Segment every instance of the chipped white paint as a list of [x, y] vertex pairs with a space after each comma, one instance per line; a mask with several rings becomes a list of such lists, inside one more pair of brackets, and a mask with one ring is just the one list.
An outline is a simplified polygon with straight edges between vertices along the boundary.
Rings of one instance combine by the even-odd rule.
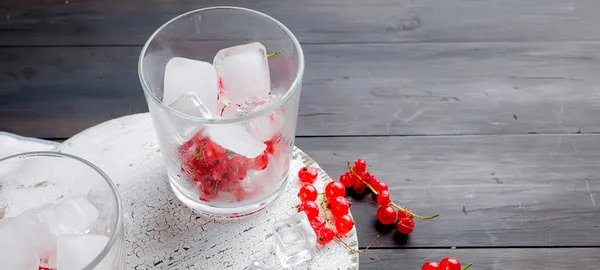
[[[299, 201], [296, 195], [300, 184], [293, 178], [279, 198], [264, 210], [243, 219], [231, 220], [217, 220], [197, 215], [178, 201], [170, 189], [150, 117], [147, 113], [128, 116], [112, 120], [91, 128], [71, 138], [59, 146], [56, 150], [79, 156], [94, 163], [107, 173], [117, 185], [123, 204], [125, 222], [128, 269], [242, 269], [254, 260], [259, 260], [271, 265], [276, 265], [276, 260], [272, 246], [271, 224], [276, 220], [285, 218], [293, 214]], [[323, 248], [319, 248], [315, 259], [296, 268], [298, 269], [358, 269], [358, 254], [349, 252], [341, 243], [333, 242]], [[291, 169], [293, 173], [306, 163], [318, 167], [320, 176], [315, 185], [322, 191], [325, 183], [332, 180], [318, 165], [299, 149], [295, 148]], [[358, 244], [356, 232], [354, 229], [345, 240], [355, 249]]]

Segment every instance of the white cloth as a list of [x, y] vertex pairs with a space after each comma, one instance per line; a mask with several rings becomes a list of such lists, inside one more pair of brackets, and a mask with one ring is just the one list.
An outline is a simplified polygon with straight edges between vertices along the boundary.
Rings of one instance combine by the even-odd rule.
[[25, 152], [36, 151], [46, 151], [53, 150], [59, 143], [56, 142], [21, 136], [10, 133], [0, 131], [0, 159], [8, 156]]

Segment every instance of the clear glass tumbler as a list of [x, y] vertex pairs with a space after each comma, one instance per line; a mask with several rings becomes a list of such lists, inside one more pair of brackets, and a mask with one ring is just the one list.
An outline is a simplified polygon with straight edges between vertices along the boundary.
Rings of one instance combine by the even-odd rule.
[[[212, 7], [192, 11], [176, 17], [163, 25], [151, 35], [142, 50], [139, 61], [138, 72], [166, 166], [169, 182], [176, 196], [189, 207], [203, 214], [220, 217], [240, 217], [259, 211], [277, 198], [287, 182], [290, 159], [295, 136], [304, 64], [303, 52], [299, 43], [292, 33], [280, 22], [260, 12], [238, 7]], [[190, 96], [205, 94], [200, 85], [198, 92], [183, 96], [175, 102], [167, 101], [165, 93], [165, 68], [172, 58], [183, 58], [197, 60], [218, 65], [217, 53], [223, 49], [258, 42], [265, 46], [263, 54], [275, 55], [267, 59], [270, 78], [270, 91], [267, 97], [225, 105], [218, 103], [220, 113], [205, 114], [206, 108], [197, 104]], [[223, 74], [219, 73], [220, 87], [223, 87]], [[225, 81], [224, 92], [228, 91], [229, 81]], [[181, 85], [184, 89], [190, 85]]]
[[56, 152], [29, 152], [0, 159], [0, 248], [2, 252], [0, 263], [0, 269], [30, 269], [31, 264], [37, 270], [38, 265], [47, 269], [125, 269], [124, 232], [120, 199], [115, 186], [108, 176], [97, 167], [86, 160], [67, 154]]

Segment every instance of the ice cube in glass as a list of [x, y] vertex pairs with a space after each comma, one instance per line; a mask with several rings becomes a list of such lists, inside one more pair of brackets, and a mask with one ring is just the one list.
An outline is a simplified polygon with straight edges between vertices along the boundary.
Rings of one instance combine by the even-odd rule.
[[[108, 242], [109, 238], [101, 235], [83, 234], [73, 234], [71, 235], [62, 235], [58, 237], [57, 246], [57, 269], [64, 270], [80, 270], [84, 268], [98, 256]], [[111, 270], [107, 266], [102, 264], [94, 269], [101, 270]]]
[[17, 221], [12, 218], [6, 218], [0, 221], [0, 269], [12, 269], [33, 270], [37, 270], [39, 265], [40, 260], [30, 240], [22, 231]]
[[211, 63], [180, 57], [173, 57], [168, 62], [165, 69], [164, 84], [163, 103], [169, 105], [175, 102], [183, 95], [187, 95], [191, 92], [195, 94], [212, 115], [217, 112], [216, 104], [219, 89], [218, 77], [215, 69]]
[[316, 235], [310, 224], [310, 223], [304, 212], [299, 212], [284, 220], [273, 223], [275, 252], [282, 267], [287, 268], [295, 266], [303, 262], [311, 260], [315, 256], [316, 244]]
[[85, 196], [81, 195], [76, 195], [59, 201], [47, 214], [48, 224], [51, 233], [58, 235], [67, 234], [81, 234], [85, 233], [89, 230], [91, 225], [95, 222], [99, 215], [99, 211], [93, 204], [89, 202]]
[[219, 51], [214, 57], [213, 64], [217, 71], [222, 87], [219, 100], [229, 106], [243, 104], [249, 101], [261, 99], [269, 94], [271, 90], [271, 86], [266, 49], [259, 41], [247, 44], [226, 48]]

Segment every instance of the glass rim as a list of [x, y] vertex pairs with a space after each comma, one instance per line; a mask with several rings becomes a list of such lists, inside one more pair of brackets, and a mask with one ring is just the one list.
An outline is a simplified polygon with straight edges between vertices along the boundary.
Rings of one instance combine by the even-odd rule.
[[[143, 89], [147, 98], [151, 100], [161, 108], [168, 112], [184, 119], [204, 124], [226, 124], [243, 122], [255, 118], [265, 115], [282, 106], [286, 103], [297, 90], [301, 82], [303, 76], [305, 63], [303, 51], [299, 42], [292, 32], [283, 24], [267, 14], [247, 8], [231, 6], [215, 6], [204, 8], [196, 9], [179, 15], [173, 18], [162, 25], [156, 30], [152, 34], [145, 43], [141, 51], [138, 62], [138, 76]], [[299, 61], [298, 70], [292, 83], [283, 96], [272, 103], [259, 110], [240, 117], [230, 118], [218, 118], [220, 119], [210, 118], [210, 119], [188, 115], [178, 111], [166, 105], [161, 101], [157, 97], [151, 90], [143, 76], [143, 59], [150, 44], [155, 38], [164, 28], [178, 20], [191, 14], [218, 9], [245, 11], [257, 15], [266, 19], [283, 29], [292, 42], [294, 47], [297, 52]]]
[[120, 197], [115, 184], [112, 181], [109, 176], [98, 167], [90, 162], [82, 158], [73, 155], [60, 152], [50, 151], [33, 151], [29, 152], [26, 152], [5, 157], [0, 159], [0, 163], [11, 160], [23, 158], [40, 157], [66, 158], [80, 162], [84, 165], [86, 165], [98, 173], [103, 178], [110, 189], [112, 194], [116, 201], [117, 211], [116, 227], [105, 246], [101, 251], [83, 270], [90, 270], [99, 265], [102, 260], [106, 258], [106, 256], [111, 250], [111, 249], [115, 244], [119, 235], [123, 233], [123, 227], [122, 206]]

